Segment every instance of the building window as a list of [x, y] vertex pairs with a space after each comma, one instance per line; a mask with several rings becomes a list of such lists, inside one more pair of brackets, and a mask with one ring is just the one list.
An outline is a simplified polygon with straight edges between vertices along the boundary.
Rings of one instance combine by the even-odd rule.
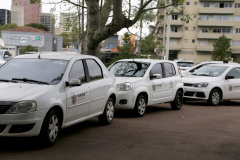
[[177, 39], [170, 39], [170, 44], [173, 45], [177, 45]]
[[234, 16], [234, 21], [240, 21], [240, 16]]
[[203, 4], [204, 9], [205, 8], [206, 8], [210, 7], [210, 3], [206, 2]]
[[202, 33], [208, 33], [208, 28], [202, 28]]
[[194, 2], [195, 7], [198, 3], [199, 2]]
[[188, 39], [184, 39], [184, 43], [188, 43]]
[[197, 16], [198, 15], [194, 14], [193, 17], [196, 18]]
[[197, 52], [198, 55], [211, 55], [211, 53], [209, 52]]
[[232, 3], [215, 3], [215, 8], [232, 8]]
[[177, 27], [173, 26], [175, 27], [171, 27], [171, 32], [177, 32]]
[[195, 39], [192, 39], [192, 43], [195, 43]]
[[228, 33], [228, 35], [231, 31], [231, 29], [229, 28], [213, 28], [213, 33]]
[[240, 46], [240, 41], [232, 41], [232, 46]]
[[196, 31], [196, 27], [193, 27], [193, 31]]
[[237, 33], [240, 34], [240, 28], [234, 28], [233, 31], [233, 33]]
[[178, 15], [172, 15], [172, 20], [178, 20]]
[[212, 40], [212, 45], [215, 45], [217, 40]]
[[208, 40], [200, 40], [200, 46], [207, 46], [208, 44]]
[[186, 2], [186, 5], [190, 5], [190, 2]]
[[240, 3], [235, 3], [235, 8], [240, 8]]
[[188, 29], [188, 27], [185, 27], [186, 32]]

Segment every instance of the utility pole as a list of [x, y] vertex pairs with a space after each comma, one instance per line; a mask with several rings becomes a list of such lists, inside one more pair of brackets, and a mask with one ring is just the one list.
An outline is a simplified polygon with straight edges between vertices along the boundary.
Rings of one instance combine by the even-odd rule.
[[[170, 34], [171, 30], [170, 29], [171, 19], [171, 15], [169, 14], [167, 18], [167, 24], [166, 39], [166, 46], [165, 59], [168, 60], [169, 58], [169, 52], [170, 38]], [[169, 0], [170, 5], [172, 2], [172, 0]], [[168, 7], [171, 9], [169, 10], [172, 10], [172, 6]]]

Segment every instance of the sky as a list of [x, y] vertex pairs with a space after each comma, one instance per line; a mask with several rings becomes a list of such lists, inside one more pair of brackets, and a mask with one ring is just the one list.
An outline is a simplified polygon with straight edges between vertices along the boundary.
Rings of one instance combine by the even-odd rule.
[[[12, 0], [0, 0], [0, 9], [6, 9], [11, 10], [11, 6]], [[43, 4], [42, 11], [44, 13], [50, 13], [50, 11], [53, 6], [54, 5], [51, 5]], [[122, 35], [126, 32], [128, 32], [128, 30], [127, 29], [123, 29], [117, 33], [119, 34], [117, 35]], [[135, 33], [139, 31], [135, 29], [137, 28], [130, 27], [132, 28], [129, 28], [129, 29], [131, 33]], [[143, 32], [146, 36], [149, 32], [149, 31], [147, 27], [146, 26], [143, 30]], [[60, 12], [58, 9], [58, 14], [59, 16], [59, 12]], [[43, 2], [45, 1], [47, 0], [43, 0]], [[58, 23], [58, 20], [57, 21]]]

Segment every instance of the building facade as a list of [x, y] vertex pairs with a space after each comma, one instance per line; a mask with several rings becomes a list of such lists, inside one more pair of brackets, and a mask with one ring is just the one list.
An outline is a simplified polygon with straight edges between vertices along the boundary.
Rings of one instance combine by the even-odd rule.
[[40, 13], [40, 24], [42, 24], [48, 26], [49, 30], [50, 33], [55, 34], [55, 25], [54, 27], [55, 23], [55, 16], [53, 14], [49, 13]]
[[11, 11], [4, 9], [0, 9], [0, 25], [9, 24], [11, 23]]
[[20, 54], [19, 53], [20, 49], [28, 45], [30, 45], [36, 48], [39, 52], [42, 51], [62, 51], [63, 38], [60, 36], [56, 36], [52, 34], [51, 33], [36, 29], [32, 27], [28, 27], [24, 26], [26, 27], [22, 27], [6, 30], [1, 31], [1, 35], [5, 45], [10, 46], [15, 46], [15, 56]]
[[31, 23], [40, 23], [40, 9], [41, 11], [40, 3], [31, 3], [31, 1], [29, 0], [12, 0], [12, 4], [11, 9], [12, 13], [11, 20], [12, 18], [12, 23], [16, 23], [18, 26], [22, 26]]
[[180, 19], [184, 18], [182, 12], [176, 11], [172, 15], [167, 15], [166, 10], [162, 9], [158, 10], [158, 19], [156, 23], [157, 28], [155, 33], [156, 37], [155, 41], [157, 45], [155, 49], [156, 54], [163, 57], [167, 57], [171, 60], [175, 59], [190, 60], [194, 61], [194, 63], [199, 63], [203, 61], [211, 61], [211, 51], [213, 51], [213, 46], [218, 38], [224, 34], [229, 39], [235, 58], [240, 54], [240, 0], [186, 0], [183, 5], [185, 12], [191, 15], [192, 20], [189, 21], [189, 23], [184, 22]]

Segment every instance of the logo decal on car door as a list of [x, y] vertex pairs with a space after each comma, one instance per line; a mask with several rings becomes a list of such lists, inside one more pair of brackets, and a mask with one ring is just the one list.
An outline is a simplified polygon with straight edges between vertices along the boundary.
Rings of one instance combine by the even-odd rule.
[[76, 102], [76, 95], [73, 95], [72, 98], [72, 103], [75, 104]]

